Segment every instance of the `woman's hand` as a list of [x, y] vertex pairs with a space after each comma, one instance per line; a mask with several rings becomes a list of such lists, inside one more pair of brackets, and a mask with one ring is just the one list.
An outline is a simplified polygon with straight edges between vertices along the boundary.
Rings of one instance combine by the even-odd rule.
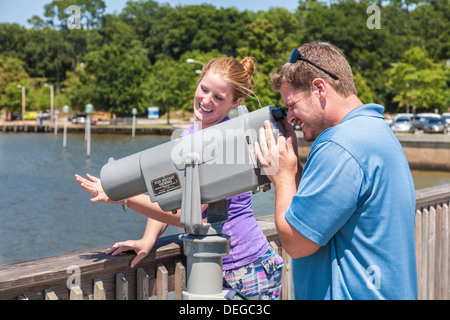
[[121, 203], [112, 200], [107, 196], [102, 187], [100, 179], [87, 173], [86, 175], [88, 179], [82, 177], [75, 173], [75, 179], [81, 186], [86, 191], [94, 196], [94, 198], [91, 198], [91, 202], [98, 202], [110, 204], [114, 204]]
[[131, 268], [132, 268], [145, 257], [146, 257], [151, 250], [153, 246], [150, 242], [143, 239], [138, 240], [128, 240], [123, 242], [119, 242], [115, 243], [112, 247], [103, 253], [114, 256], [118, 255], [123, 252], [132, 250], [135, 251], [136, 255], [133, 259], [130, 264]]

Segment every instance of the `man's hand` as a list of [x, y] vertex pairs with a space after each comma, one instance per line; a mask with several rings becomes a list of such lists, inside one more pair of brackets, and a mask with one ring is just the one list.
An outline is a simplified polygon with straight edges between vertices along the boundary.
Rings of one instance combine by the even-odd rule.
[[281, 133], [277, 139], [277, 144], [275, 141], [270, 124], [267, 120], [260, 130], [260, 137], [259, 142], [255, 142], [255, 150], [257, 157], [266, 173], [270, 170], [269, 178], [275, 186], [275, 221], [279, 236], [283, 247], [290, 256], [294, 258], [298, 258], [310, 255], [318, 250], [320, 246], [306, 238], [291, 226], [287, 221], [285, 217], [285, 213], [297, 191], [298, 186], [302, 172], [302, 168], [298, 160], [297, 151], [296, 135], [293, 129], [289, 128], [290, 124], [285, 122], [287, 140]]
[[287, 139], [281, 134], [278, 135], [277, 142], [274, 137], [271, 126], [269, 121], [265, 121], [264, 128], [261, 128], [259, 134], [259, 141], [255, 142], [255, 153], [265, 173], [268, 177], [275, 185], [282, 181], [284, 183], [289, 183], [290, 180], [295, 182], [295, 178], [298, 171], [297, 144], [294, 130], [293, 130], [289, 124], [285, 125], [288, 129], [286, 131]]

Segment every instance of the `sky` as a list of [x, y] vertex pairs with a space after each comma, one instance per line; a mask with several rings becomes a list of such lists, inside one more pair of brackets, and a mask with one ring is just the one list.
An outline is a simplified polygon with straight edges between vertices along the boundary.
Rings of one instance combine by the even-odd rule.
[[[190, 5], [211, 4], [219, 8], [235, 7], [239, 10], [262, 11], [266, 11], [272, 7], [282, 7], [294, 12], [298, 6], [299, 0], [284, 0], [282, 1], [272, 0], [190, 0], [156, 0], [160, 3], [167, 3], [174, 7], [178, 5]], [[44, 9], [44, 5], [53, 1], [51, 0], [0, 0], [0, 23], [16, 23], [22, 26], [31, 27], [26, 21], [35, 15], [43, 18]], [[106, 13], [120, 13], [128, 0], [104, 0], [106, 7]]]

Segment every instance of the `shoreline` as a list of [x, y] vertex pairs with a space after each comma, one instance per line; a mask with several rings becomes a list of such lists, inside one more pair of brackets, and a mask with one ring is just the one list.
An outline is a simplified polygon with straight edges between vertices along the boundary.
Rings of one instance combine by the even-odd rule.
[[[153, 119], [137, 118], [135, 130], [135, 134], [148, 134], [171, 135], [174, 130], [187, 128], [193, 124], [193, 120], [179, 119], [170, 119], [170, 123], [167, 125], [167, 119]], [[8, 122], [0, 119], [0, 132], [5, 133], [11, 132], [16, 133], [22, 132], [39, 133], [55, 133], [55, 125], [49, 121], [46, 121], [42, 124], [35, 120], [21, 120]], [[91, 133], [96, 134], [110, 133], [123, 134], [132, 134], [132, 124], [110, 124], [110, 121], [100, 121], [96, 124], [91, 125]], [[68, 121], [67, 126], [67, 133], [85, 133], [85, 124], [74, 124]], [[64, 129], [64, 123], [62, 119], [58, 120], [57, 133], [62, 133]]]

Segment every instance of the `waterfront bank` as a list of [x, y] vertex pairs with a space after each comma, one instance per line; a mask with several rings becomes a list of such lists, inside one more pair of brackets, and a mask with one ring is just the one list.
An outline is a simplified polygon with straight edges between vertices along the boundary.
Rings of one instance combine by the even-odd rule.
[[404, 134], [402, 135], [397, 135], [407, 158], [411, 169], [427, 170], [450, 171], [450, 135], [408, 135]]
[[[138, 119], [135, 129], [135, 135], [150, 134], [169, 135], [169, 137], [174, 130], [180, 128], [186, 128], [192, 124], [192, 122], [184, 119], [172, 119], [168, 125], [167, 123], [167, 119]], [[55, 126], [48, 121], [47, 121], [42, 124], [34, 120], [29, 121], [18, 121], [10, 122], [0, 121], [0, 132], [7, 133], [55, 133]], [[108, 121], [101, 121], [95, 125], [91, 125], [91, 134], [118, 134], [131, 135], [133, 128], [130, 121], [123, 121], [125, 118], [118, 124], [112, 124]], [[68, 121], [67, 126], [67, 133], [85, 133], [85, 124], [74, 124]], [[60, 120], [56, 129], [57, 133], [63, 133], [64, 127], [64, 123]]]

